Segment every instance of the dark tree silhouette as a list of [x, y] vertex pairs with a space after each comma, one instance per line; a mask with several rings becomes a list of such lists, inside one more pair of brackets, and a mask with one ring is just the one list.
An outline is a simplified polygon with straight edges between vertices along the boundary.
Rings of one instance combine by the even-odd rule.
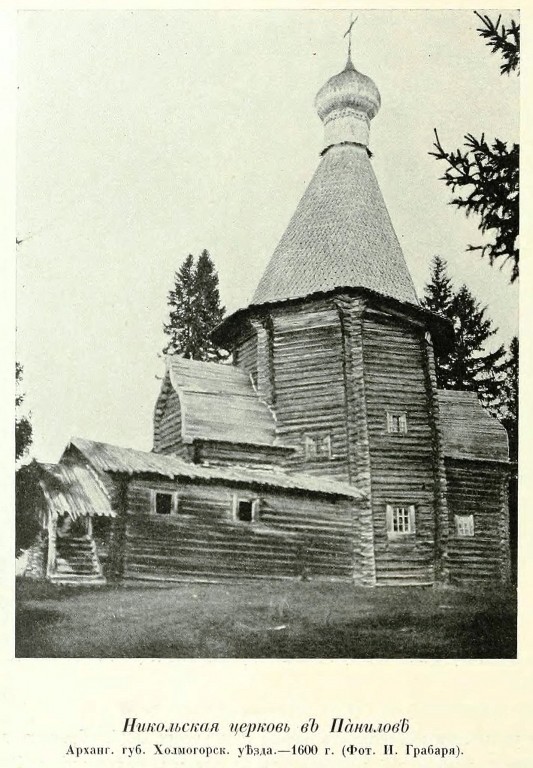
[[15, 481], [15, 505], [16, 509], [15, 522], [15, 555], [18, 556], [32, 545], [41, 529], [39, 517], [41, 510], [45, 508], [45, 502], [39, 480], [42, 472], [37, 462], [33, 461], [17, 469]]
[[15, 411], [15, 457], [17, 461], [26, 454], [32, 442], [33, 436], [33, 431], [31, 423], [28, 417], [20, 414], [20, 409], [24, 400], [25, 394], [21, 391], [23, 371], [23, 366], [18, 362], [16, 362], [16, 388]]
[[[448, 151], [444, 149], [436, 129], [432, 154], [438, 160], [447, 163], [446, 170], [441, 178], [456, 196], [451, 200], [451, 204], [465, 211], [466, 215], [475, 214], [480, 217], [480, 231], [489, 238], [488, 242], [478, 245], [469, 245], [467, 251], [478, 251], [483, 256], [487, 256], [491, 265], [497, 262], [501, 266], [510, 263], [510, 282], [514, 282], [519, 276], [519, 144], [508, 143], [496, 138], [488, 142], [483, 133], [480, 139], [468, 133], [464, 138], [465, 144], [463, 150]], [[519, 73], [520, 55], [520, 27], [513, 20], [508, 28], [501, 24], [501, 17], [494, 23], [489, 16], [475, 12], [482, 25], [477, 31], [492, 51], [500, 53], [504, 61], [500, 68], [502, 74]]]
[[487, 344], [497, 332], [490, 319], [486, 317], [487, 308], [481, 306], [465, 285], [456, 292], [448, 275], [446, 262], [438, 256], [433, 259], [430, 280], [426, 286], [423, 301], [424, 306], [450, 320], [454, 327], [455, 344], [450, 352], [442, 355], [436, 355], [435, 361], [438, 386], [447, 389], [463, 389], [477, 392], [484, 405], [496, 415], [500, 415], [500, 409], [503, 395], [502, 390], [502, 379], [506, 369], [505, 350], [502, 345], [493, 351], [487, 351]]
[[204, 250], [198, 258], [196, 264], [193, 255], [188, 256], [175, 274], [173, 287], [168, 294], [169, 317], [168, 322], [164, 324], [164, 331], [169, 340], [163, 350], [165, 354], [178, 354], [191, 359], [207, 361], [218, 361], [225, 358], [224, 353], [215, 346], [210, 338], [210, 333], [223, 319], [226, 310], [220, 305], [220, 299], [217, 273], [208, 251]]
[[504, 376], [502, 386], [503, 400], [501, 421], [507, 430], [509, 438], [509, 443], [510, 457], [512, 461], [518, 461], [518, 430], [519, 408], [519, 345], [518, 338], [514, 337], [510, 344], [505, 361]]

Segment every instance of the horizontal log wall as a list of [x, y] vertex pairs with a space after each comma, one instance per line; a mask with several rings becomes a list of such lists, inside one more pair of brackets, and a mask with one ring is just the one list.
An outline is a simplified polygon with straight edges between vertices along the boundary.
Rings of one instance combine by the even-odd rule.
[[257, 337], [255, 331], [238, 343], [238, 344], [234, 351], [234, 364], [254, 377], [257, 375], [258, 366], [257, 365]]
[[[342, 480], [348, 480], [346, 414], [342, 359], [342, 336], [339, 316], [335, 307], [323, 302], [315, 303], [272, 316], [273, 338], [273, 362], [275, 385], [277, 432], [284, 444], [299, 449], [287, 464], [293, 469], [316, 475], [332, 476]], [[322, 458], [313, 461], [305, 456], [304, 443], [306, 435], [319, 441], [328, 435], [331, 437], [331, 460]]]
[[154, 448], [158, 453], [175, 454], [182, 456], [186, 456], [188, 450], [182, 440], [181, 408], [178, 394], [173, 389], [168, 393], [163, 406], [163, 411], [158, 420], [157, 433], [157, 444], [154, 444]]
[[[363, 350], [365, 391], [370, 455], [376, 577], [378, 584], [432, 584], [434, 580], [435, 538], [435, 511], [433, 438], [429, 415], [430, 407], [425, 370], [423, 330], [412, 326], [406, 322], [369, 309], [363, 318]], [[394, 540], [390, 539], [387, 532], [386, 505], [416, 505], [416, 535]], [[407, 434], [388, 433], [387, 412], [407, 414]]]
[[[252, 493], [219, 485], [176, 484], [163, 482], [152, 483], [136, 479], [129, 483], [125, 543], [124, 578], [146, 578], [269, 577], [325, 577], [351, 580], [353, 573], [355, 502], [306, 497], [298, 494]], [[178, 514], [170, 516], [157, 516], [150, 512], [150, 489], [169, 491], [178, 488]], [[236, 521], [233, 516], [233, 498], [235, 492], [239, 498], [260, 498], [259, 518], [252, 523]]]
[[223, 466], [233, 466], [237, 464], [241, 466], [260, 467], [269, 468], [286, 464], [286, 454], [271, 449], [267, 446], [263, 447], [254, 445], [241, 445], [232, 443], [212, 442], [196, 443], [195, 450], [195, 459], [197, 463], [207, 462], [214, 465]]
[[[497, 582], [506, 581], [509, 576], [509, 534], [506, 496], [508, 482], [506, 469], [496, 464], [455, 460], [447, 459], [445, 463], [447, 480], [449, 518], [448, 563], [450, 579], [454, 583], [485, 582]], [[474, 537], [458, 537], [456, 533], [455, 515], [473, 515], [474, 523]]]

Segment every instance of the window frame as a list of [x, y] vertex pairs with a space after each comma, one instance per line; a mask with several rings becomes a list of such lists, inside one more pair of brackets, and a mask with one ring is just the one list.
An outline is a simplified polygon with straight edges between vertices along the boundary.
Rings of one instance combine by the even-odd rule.
[[304, 451], [306, 460], [313, 461], [318, 460], [318, 445], [316, 439], [310, 435], [306, 434], [304, 437]]
[[[416, 504], [386, 504], [386, 521], [387, 535], [390, 540], [404, 540], [412, 538], [416, 535]], [[402, 527], [407, 519], [407, 528], [403, 530], [395, 530], [395, 515], [401, 514], [403, 522]]]
[[[260, 508], [260, 500], [258, 496], [249, 495], [233, 494], [233, 518], [235, 522], [241, 523], [246, 525], [250, 525], [257, 522]], [[251, 503], [251, 520], [242, 520], [239, 516], [239, 506], [240, 502]]]
[[332, 434], [329, 430], [328, 432], [311, 434], [307, 433], [303, 434], [304, 442], [304, 455], [306, 461], [319, 462], [325, 462], [333, 460], [333, 439]]
[[455, 534], [457, 538], [471, 538], [475, 536], [475, 522], [473, 514], [463, 515], [454, 514], [455, 530]]
[[[150, 504], [150, 514], [159, 519], [168, 519], [178, 514], [178, 491], [151, 489]], [[171, 496], [171, 508], [169, 514], [157, 513], [157, 494]]]
[[387, 432], [390, 434], [395, 434], [400, 435], [407, 434], [408, 430], [407, 414], [404, 410], [400, 412], [396, 411], [387, 411]]

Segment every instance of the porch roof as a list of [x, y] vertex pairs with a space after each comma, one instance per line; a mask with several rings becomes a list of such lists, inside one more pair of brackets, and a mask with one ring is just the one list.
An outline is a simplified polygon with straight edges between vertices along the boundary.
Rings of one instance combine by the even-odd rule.
[[105, 489], [93, 471], [82, 466], [62, 464], [47, 464], [39, 463], [39, 484], [41, 488], [50, 514], [54, 516], [67, 514], [74, 520], [84, 516], [101, 516], [114, 517], [115, 513], [112, 509], [110, 500]]
[[284, 490], [351, 498], [361, 498], [365, 495], [358, 489], [346, 483], [315, 476], [300, 474], [290, 474], [280, 469], [262, 470], [239, 466], [225, 467], [193, 464], [175, 456], [137, 450], [80, 438], [72, 438], [70, 445], [80, 451], [96, 471], [123, 473], [131, 475], [140, 474], [153, 474], [174, 479], [194, 481], [269, 488], [273, 490]]

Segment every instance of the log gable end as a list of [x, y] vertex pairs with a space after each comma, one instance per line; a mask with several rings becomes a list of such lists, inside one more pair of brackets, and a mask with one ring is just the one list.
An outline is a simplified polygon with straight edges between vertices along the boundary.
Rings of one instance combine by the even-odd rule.
[[182, 415], [179, 395], [172, 386], [168, 372], [163, 381], [160, 394], [156, 403], [154, 415], [154, 440], [153, 444], [155, 452], [167, 454], [171, 453], [186, 457], [188, 453], [182, 434]]

